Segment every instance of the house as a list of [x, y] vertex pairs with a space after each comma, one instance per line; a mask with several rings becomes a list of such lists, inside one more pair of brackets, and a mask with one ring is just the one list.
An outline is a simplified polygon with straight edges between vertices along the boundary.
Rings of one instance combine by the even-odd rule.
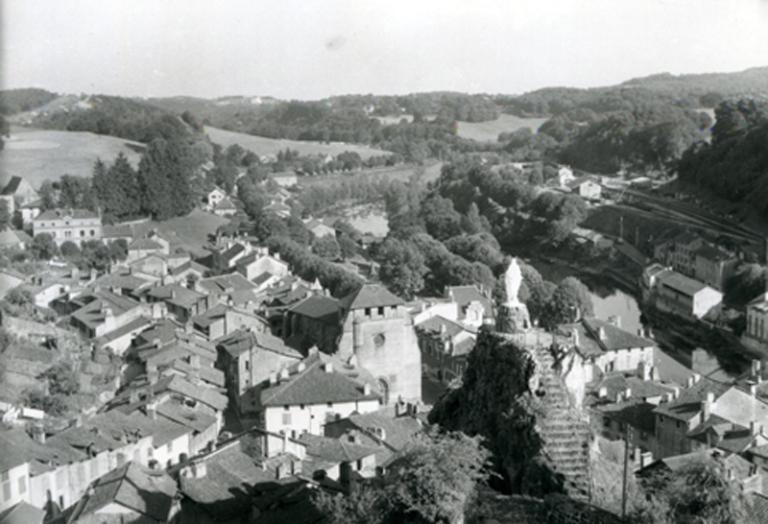
[[233, 305], [235, 303], [240, 303], [247, 302], [254, 299], [255, 285], [239, 273], [227, 273], [218, 276], [199, 279], [195, 283], [194, 287], [197, 291], [210, 296], [212, 303], [217, 302]]
[[22, 224], [25, 228], [31, 225], [34, 219], [39, 216], [42, 211], [42, 204], [40, 200], [36, 200], [16, 207], [16, 211], [20, 214], [22, 220]]
[[599, 201], [601, 197], [601, 185], [590, 176], [582, 176], [569, 181], [565, 184], [569, 191], [578, 195], [586, 200], [595, 201]]
[[742, 342], [750, 348], [759, 350], [768, 347], [768, 291], [760, 295], [748, 303], [746, 307], [746, 328], [742, 336]]
[[11, 247], [23, 250], [28, 248], [31, 244], [32, 239], [24, 231], [8, 228], [0, 231], [0, 248], [7, 248]]
[[474, 347], [476, 338], [475, 333], [458, 323], [437, 315], [415, 325], [419, 346], [421, 350], [423, 365], [426, 371], [439, 381], [447, 384], [462, 377], [467, 365], [467, 357]]
[[177, 284], [169, 284], [154, 287], [147, 289], [144, 294], [148, 303], [157, 303], [161, 302], [166, 305], [168, 313], [172, 314], [178, 321], [184, 323], [196, 316], [203, 314], [213, 305], [211, 298], [207, 295]]
[[561, 325], [558, 330], [566, 336], [570, 335], [569, 343], [585, 361], [586, 381], [590, 382], [603, 374], [614, 372], [625, 372], [634, 373], [644, 365], [653, 367], [656, 344], [653, 340], [625, 331], [619, 327], [620, 319], [615, 319], [613, 323], [595, 318], [584, 318], [574, 323]]
[[279, 217], [284, 218], [288, 218], [291, 214], [291, 210], [290, 206], [278, 201], [271, 203], [263, 208], [264, 211], [273, 213]]
[[223, 217], [227, 217], [235, 215], [237, 213], [238, 209], [229, 197], [225, 197], [215, 205], [212, 211], [215, 215]]
[[127, 296], [119, 295], [107, 290], [99, 290], [76, 297], [71, 302], [77, 309], [71, 314], [70, 323], [82, 333], [84, 337], [91, 338], [100, 337], [126, 325], [143, 316], [152, 316], [152, 309], [141, 303]]
[[221, 187], [215, 186], [204, 196], [204, 208], [206, 211], [213, 212], [216, 207], [224, 200], [228, 198], [226, 193]]
[[398, 404], [394, 407], [388, 407], [368, 413], [354, 413], [348, 417], [326, 423], [324, 432], [325, 436], [342, 440], [347, 439], [351, 436], [355, 436], [355, 442], [369, 447], [377, 447], [376, 461], [378, 467], [386, 467], [397, 454], [411, 442], [415, 436], [424, 431], [424, 426], [414, 406], [404, 406], [402, 410]]
[[701, 319], [718, 314], [723, 300], [723, 294], [710, 286], [672, 270], [666, 269], [656, 274], [653, 278], [655, 284], [649, 295], [652, 302], [658, 309], [688, 318]]
[[216, 367], [224, 372], [228, 394], [241, 413], [255, 413], [259, 407], [254, 388], [257, 384], [269, 379], [270, 375], [302, 360], [302, 354], [287, 345], [280, 339], [266, 332], [260, 332], [240, 328], [217, 342], [217, 354]]
[[494, 314], [492, 301], [474, 285], [466, 285], [464, 286], [447, 286], [445, 289], [445, 295], [450, 301], [455, 302], [458, 306], [459, 315], [458, 320], [467, 326], [478, 327], [484, 323], [492, 322]]
[[412, 322], [412, 318], [403, 300], [394, 295], [381, 285], [365, 284], [339, 301], [327, 296], [324, 301], [310, 297], [288, 310], [283, 325], [283, 337], [305, 348], [315, 345], [322, 351], [333, 354], [346, 361], [354, 356], [359, 366], [376, 374], [379, 389], [383, 394], [386, 403], [402, 400], [417, 401], [421, 399], [421, 355]]
[[723, 249], [710, 244], [705, 244], [694, 251], [694, 278], [706, 284], [719, 291], [724, 291], [725, 283], [734, 273], [739, 260], [734, 254]]
[[579, 227], [575, 227], [571, 232], [571, 236], [573, 237], [577, 244], [585, 245], [600, 250], [608, 250], [614, 246], [614, 241], [600, 233], [591, 229]]
[[705, 245], [702, 238], [690, 232], [681, 232], [669, 238], [658, 241], [654, 247], [654, 259], [667, 266], [671, 266], [674, 270], [690, 277], [694, 277], [696, 269], [696, 251]]
[[297, 437], [297, 440], [306, 446], [306, 455], [302, 463], [302, 473], [312, 478], [324, 478], [340, 482], [344, 486], [349, 486], [353, 480], [375, 477], [377, 472], [377, 462], [376, 457], [379, 450], [379, 446], [366, 445], [360, 442], [356, 434], [350, 434], [342, 438], [333, 438], [306, 432]]
[[271, 178], [282, 188], [290, 188], [296, 186], [298, 182], [298, 178], [295, 172], [281, 172], [279, 173], [272, 173]]
[[37, 508], [26, 502], [22, 501], [4, 511], [0, 512], [0, 524], [43, 524], [46, 518], [46, 512], [39, 508]]
[[110, 472], [93, 482], [84, 496], [78, 502], [66, 520], [67, 524], [99, 524], [109, 522], [171, 523], [179, 522], [180, 500], [177, 496], [177, 484], [164, 470], [150, 469], [135, 462], [129, 463]]
[[58, 246], [68, 241], [80, 244], [87, 240], [102, 240], [102, 222], [100, 214], [89, 210], [79, 209], [51, 209], [43, 212], [32, 220], [33, 237], [43, 233], [49, 234]]
[[126, 262], [129, 263], [139, 260], [150, 255], [170, 255], [170, 245], [168, 241], [157, 235], [153, 235], [148, 237], [138, 238], [128, 245], [128, 252]]
[[278, 433], [284, 432], [294, 438], [305, 432], [323, 436], [325, 423], [345, 417], [353, 413], [365, 413], [379, 410], [383, 397], [375, 388], [373, 376], [358, 367], [315, 351], [305, 359], [282, 369], [279, 373], [271, 373], [268, 380], [257, 385], [255, 399], [257, 403], [256, 408], [267, 431]]
[[25, 276], [10, 269], [0, 269], [0, 299], [4, 298], [7, 293], [25, 282], [26, 278]]
[[557, 183], [559, 187], [564, 189], [568, 187], [568, 184], [575, 180], [575, 177], [571, 168], [566, 166], [559, 166], [557, 173]]
[[119, 240], [124, 240], [128, 246], [133, 242], [134, 238], [133, 229], [130, 224], [104, 224], [102, 228], [102, 240], [106, 243], [110, 243]]
[[203, 334], [209, 340], [216, 340], [231, 334], [236, 330], [247, 329], [263, 333], [269, 331], [269, 324], [266, 319], [253, 313], [225, 304], [218, 304], [201, 315], [192, 317], [192, 322], [196, 331]]
[[259, 279], [262, 287], [265, 281], [264, 275], [267, 274], [272, 277], [279, 279], [284, 277], [290, 274], [289, 265], [281, 259], [279, 254], [270, 255], [267, 249], [256, 249], [251, 253], [243, 257], [236, 261], [237, 272], [243, 275], [247, 280], [252, 281]]
[[20, 207], [39, 201], [40, 196], [36, 190], [32, 187], [30, 183], [23, 178], [18, 176], [11, 176], [0, 192], [0, 197], [10, 201], [11, 205], [9, 209], [12, 214], [15, 208]]
[[331, 236], [335, 237], [336, 231], [333, 227], [326, 225], [323, 221], [316, 219], [310, 219], [305, 222], [305, 225], [309, 231], [311, 231], [316, 238], [321, 238], [327, 236]]

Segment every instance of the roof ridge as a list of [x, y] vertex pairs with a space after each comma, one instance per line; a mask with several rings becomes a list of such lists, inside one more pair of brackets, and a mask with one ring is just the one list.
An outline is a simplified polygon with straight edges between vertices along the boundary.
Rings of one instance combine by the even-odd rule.
[[[262, 405], [266, 401], [273, 399], [276, 395], [280, 393], [284, 393], [294, 385], [297, 383], [298, 379], [306, 375], [310, 371], [317, 367], [318, 364], [322, 362], [320, 358], [306, 367], [304, 371], [298, 373], [299, 376], [292, 380], [290, 378], [290, 370], [289, 373], [289, 381], [282, 390], [272, 392], [272, 395], [262, 401]], [[305, 359], [300, 362], [302, 362], [307, 359]], [[276, 385], [280, 385], [279, 383]]]

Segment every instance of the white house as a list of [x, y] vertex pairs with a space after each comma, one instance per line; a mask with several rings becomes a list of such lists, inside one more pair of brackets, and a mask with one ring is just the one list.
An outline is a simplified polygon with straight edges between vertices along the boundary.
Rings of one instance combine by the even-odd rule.
[[271, 375], [266, 383], [260, 385], [259, 400], [264, 427], [267, 431], [289, 434], [293, 439], [305, 432], [323, 436], [325, 423], [347, 417], [354, 413], [368, 413], [380, 409], [382, 396], [374, 386], [375, 380], [360, 368], [345, 363], [335, 358], [314, 351], [305, 359], [300, 362]]
[[205, 204], [204, 208], [206, 211], [213, 212], [217, 205], [224, 200], [227, 196], [226, 192], [222, 189], [216, 186], [211, 190], [209, 191], [205, 197]]
[[742, 336], [742, 342], [749, 347], [753, 349], [763, 349], [768, 348], [768, 291], [760, 295], [747, 304], [746, 315], [747, 319], [745, 332]]
[[655, 306], [661, 310], [677, 314], [681, 316], [701, 319], [709, 315], [715, 315], [719, 312], [723, 298], [723, 294], [710, 286], [672, 270], [666, 269], [653, 276], [654, 287], [650, 295]]

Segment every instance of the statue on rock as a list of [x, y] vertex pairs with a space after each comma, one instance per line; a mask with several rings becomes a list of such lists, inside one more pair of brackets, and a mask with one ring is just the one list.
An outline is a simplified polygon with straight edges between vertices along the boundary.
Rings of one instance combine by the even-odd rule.
[[506, 299], [504, 303], [499, 305], [497, 317], [497, 328], [499, 332], [512, 333], [526, 331], [531, 327], [530, 316], [526, 305], [519, 300], [518, 295], [522, 280], [522, 273], [517, 258], [513, 258], [504, 276]]

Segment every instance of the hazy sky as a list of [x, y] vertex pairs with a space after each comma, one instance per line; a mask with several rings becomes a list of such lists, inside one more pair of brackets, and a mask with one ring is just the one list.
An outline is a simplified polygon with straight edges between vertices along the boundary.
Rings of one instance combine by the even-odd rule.
[[611, 84], [637, 76], [666, 71], [674, 73], [732, 71], [768, 64], [768, 0], [254, 0], [2, 0], [2, 86], [7, 87], [35, 86], [66, 93], [98, 93], [144, 96], [191, 95], [213, 97], [233, 94], [271, 95], [283, 98], [313, 98], [346, 93], [402, 93], [432, 90], [517, 93], [550, 85], [590, 86]]

